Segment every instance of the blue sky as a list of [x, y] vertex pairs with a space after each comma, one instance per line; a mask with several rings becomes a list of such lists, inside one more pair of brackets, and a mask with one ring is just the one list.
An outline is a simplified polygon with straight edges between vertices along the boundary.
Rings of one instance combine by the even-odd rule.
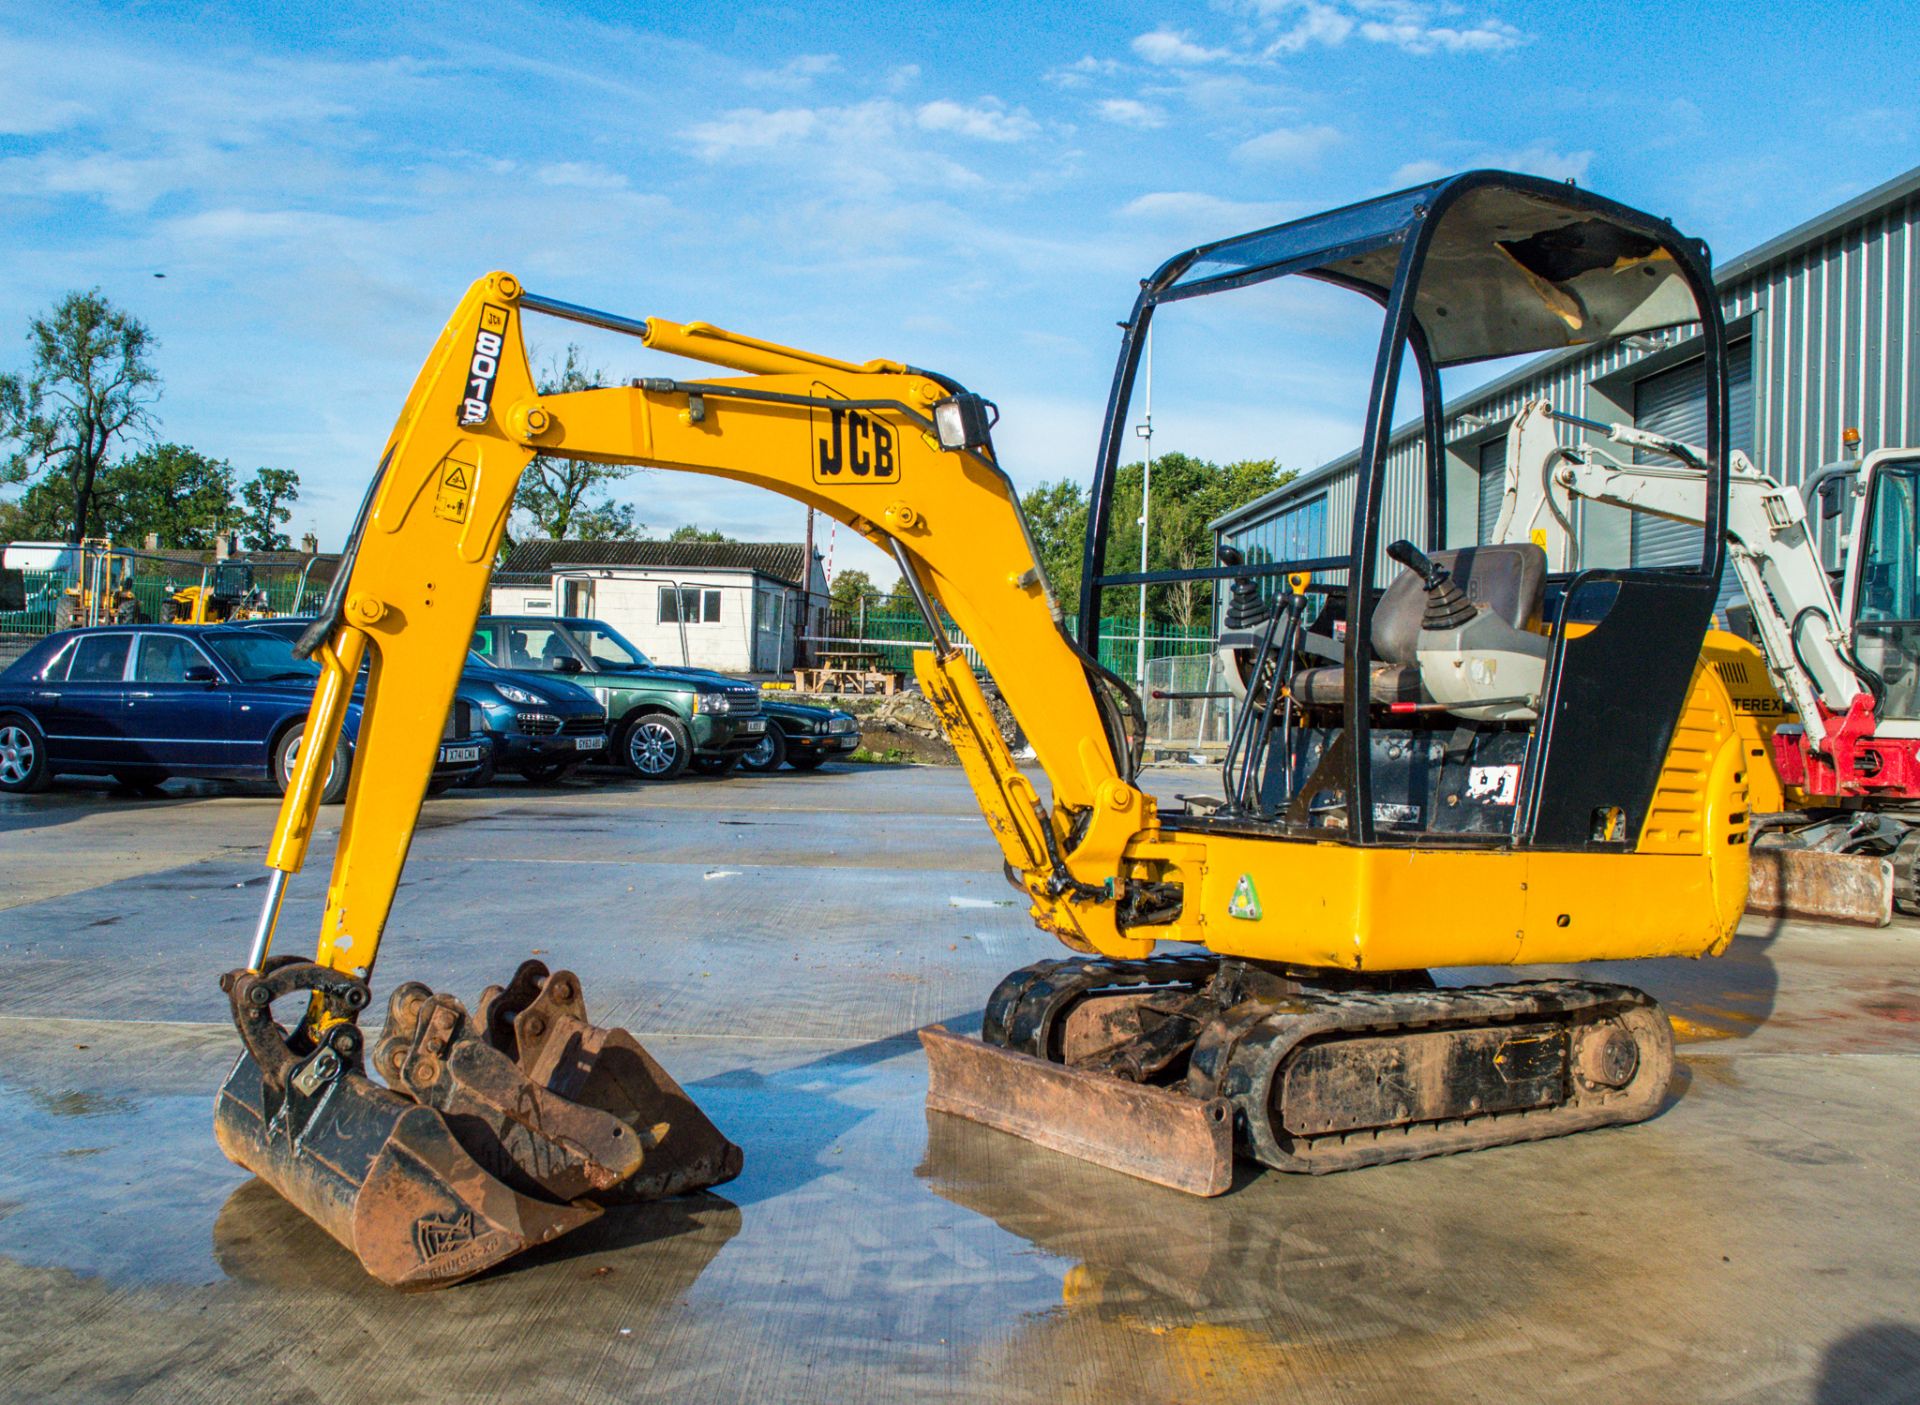
[[[296, 468], [304, 486], [294, 525], [337, 546], [414, 371], [468, 281], [507, 268], [537, 291], [640, 316], [707, 321], [856, 360], [892, 357], [952, 374], [1001, 404], [1000, 454], [1020, 484], [1088, 474], [1118, 337], [1137, 279], [1181, 247], [1478, 164], [1564, 177], [1665, 215], [1728, 257], [1920, 162], [1920, 114], [1907, 81], [1920, 54], [1910, 7], [1892, 4], [1517, 4], [1507, 0], [1237, 0], [1213, 5], [996, 5], [900, 8], [827, 5], [0, 6], [0, 175], [10, 276], [0, 291], [0, 367], [25, 366], [25, 320], [69, 289], [96, 285], [147, 321], [161, 342], [160, 433], [234, 462]], [[1156, 446], [1311, 465], [1349, 446], [1358, 416], [1351, 381], [1372, 332], [1314, 299], [1270, 301], [1161, 331]], [[647, 473], [628, 480], [639, 518], [659, 533], [690, 520], [751, 539], [797, 539], [803, 512], [783, 499], [680, 475]], [[627, 342], [583, 336], [592, 363], [632, 375], [650, 363]], [[835, 560], [892, 578], [876, 552], [838, 533]]]

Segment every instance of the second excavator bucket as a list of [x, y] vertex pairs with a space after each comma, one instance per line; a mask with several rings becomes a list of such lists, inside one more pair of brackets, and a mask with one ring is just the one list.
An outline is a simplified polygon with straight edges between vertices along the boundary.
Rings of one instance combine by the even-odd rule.
[[[454, 999], [413, 983], [396, 989], [371, 1061], [392, 1086], [380, 1087], [362, 1069], [361, 1034], [352, 1018], [368, 1003], [365, 983], [313, 963], [279, 959], [260, 972], [236, 971], [223, 980], [246, 1049], [219, 1093], [215, 1122], [222, 1150], [319, 1223], [382, 1282], [404, 1289], [443, 1287], [597, 1218], [606, 1207], [703, 1189], [738, 1174], [742, 1156], [628, 1033], [588, 1025], [575, 978], [528, 962], [507, 990], [489, 990], [477, 1021]], [[309, 997], [309, 1019], [291, 1034], [272, 1018], [273, 1001], [297, 993]], [[489, 1039], [489, 1031], [512, 1033], [553, 1029], [558, 1038]], [[500, 997], [518, 993], [518, 1008]]]

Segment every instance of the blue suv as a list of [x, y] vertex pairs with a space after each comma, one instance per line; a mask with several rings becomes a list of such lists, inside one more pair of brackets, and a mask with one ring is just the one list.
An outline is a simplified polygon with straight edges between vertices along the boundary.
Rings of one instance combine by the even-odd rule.
[[[472, 652], [456, 689], [456, 698], [467, 705], [476, 730], [484, 734], [489, 751], [478, 773], [463, 783], [476, 786], [489, 784], [497, 770], [518, 774], [537, 784], [554, 784], [586, 762], [597, 761], [606, 756], [608, 727], [604, 707], [592, 693], [556, 675], [498, 668]], [[303, 617], [279, 617], [250, 622], [246, 627], [297, 640], [312, 621]]]

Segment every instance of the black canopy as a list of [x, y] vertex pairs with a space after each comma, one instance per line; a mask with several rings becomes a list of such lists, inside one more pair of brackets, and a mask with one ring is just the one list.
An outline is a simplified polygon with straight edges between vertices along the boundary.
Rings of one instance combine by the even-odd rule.
[[1405, 245], [1430, 223], [1429, 243], [1413, 307], [1435, 363], [1442, 366], [1556, 349], [1698, 320], [1698, 308], [1675, 255], [1681, 248], [1703, 259], [1705, 251], [1662, 221], [1568, 185], [1505, 172], [1476, 171], [1199, 247], [1169, 260], [1147, 284], [1147, 302], [1173, 301], [1296, 273], [1348, 286], [1386, 301]]

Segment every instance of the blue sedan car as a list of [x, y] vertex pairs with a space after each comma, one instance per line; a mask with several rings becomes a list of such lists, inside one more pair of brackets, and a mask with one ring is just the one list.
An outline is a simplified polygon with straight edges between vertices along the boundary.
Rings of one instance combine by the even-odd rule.
[[[284, 791], [293, 769], [318, 667], [293, 655], [291, 642], [274, 634], [236, 627], [146, 626], [102, 626], [50, 635], [0, 673], [0, 791], [29, 792], [41, 789], [57, 774], [106, 775], [134, 788], [150, 789], [171, 776], [271, 780]], [[488, 759], [485, 738], [474, 734], [468, 706], [457, 702], [448, 717], [433, 782], [436, 790], [476, 772]], [[360, 717], [359, 704], [351, 702], [322, 796], [333, 803], [345, 794]]]
[[[607, 721], [604, 707], [592, 693], [553, 674], [499, 669], [480, 656], [470, 652], [455, 697], [468, 704], [474, 727], [488, 744], [488, 755], [479, 773], [464, 783], [484, 786], [497, 771], [517, 772], [536, 784], [555, 783], [586, 762], [599, 760], [606, 755]], [[267, 631], [296, 641], [311, 621], [297, 616], [250, 621], [244, 627]]]

